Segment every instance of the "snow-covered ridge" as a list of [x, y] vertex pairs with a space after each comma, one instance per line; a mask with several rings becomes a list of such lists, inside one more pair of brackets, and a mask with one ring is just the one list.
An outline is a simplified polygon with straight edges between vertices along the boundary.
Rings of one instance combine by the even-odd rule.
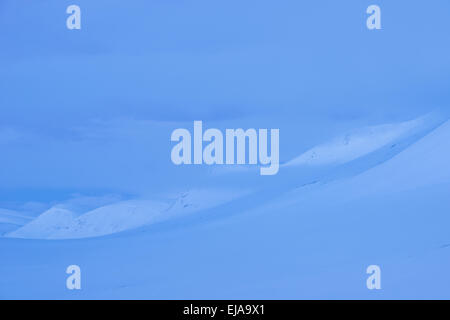
[[[151, 198], [120, 201], [107, 205], [103, 205], [82, 214], [76, 214], [66, 207], [62, 206], [55, 206], [43, 213], [34, 220], [21, 227], [10, 230], [5, 236], [17, 238], [44, 239], [73, 239], [103, 236], [128, 230], [155, 223], [182, 215], [190, 214], [200, 210], [211, 208], [245, 195], [247, 193], [237, 189], [222, 189], [213, 190], [209, 189], [198, 189], [175, 195], [168, 195], [157, 198]], [[387, 145], [394, 144], [402, 139], [411, 137], [412, 144], [407, 149], [415, 150], [414, 146], [420, 142], [415, 134], [419, 132], [424, 135], [437, 125], [436, 117], [425, 116], [414, 120], [393, 124], [387, 124], [363, 128], [339, 137], [328, 143], [315, 147], [289, 162], [285, 166], [309, 165], [314, 166], [345, 163], [361, 157]], [[280, 186], [286, 192], [290, 192], [282, 180]], [[440, 130], [435, 130], [425, 136], [433, 136], [434, 131], [439, 132], [446, 127], [442, 125]], [[419, 155], [415, 154], [414, 159], [421, 159]]]
[[416, 119], [404, 122], [378, 125], [361, 128], [334, 138], [330, 141], [314, 147], [295, 158], [287, 162], [284, 166], [312, 166], [335, 165], [346, 163], [361, 157], [404, 138], [434, 125], [437, 119], [432, 115], [428, 115]]
[[72, 220], [75, 218], [75, 214], [68, 210], [63, 208], [53, 207], [41, 214], [37, 218], [20, 228], [7, 234], [8, 237], [27, 238], [46, 238], [50, 236], [54, 233], [61, 229], [67, 229]]
[[359, 186], [355, 189], [365, 190], [367, 192], [391, 192], [395, 190], [405, 190], [430, 185], [438, 185], [450, 181], [450, 121], [447, 121], [408, 148], [398, 154], [390, 160], [375, 167], [351, 179], [349, 182]]
[[[419, 188], [430, 187], [443, 185], [450, 180], [450, 129], [450, 120], [448, 120], [391, 158], [361, 173], [342, 180], [338, 180], [328, 184], [318, 184], [314, 190], [309, 194], [309, 198], [320, 199], [326, 194], [332, 194], [335, 201], [340, 201], [344, 202], [363, 197], [369, 198], [373, 195], [389, 195], [390, 197], [397, 192], [402, 192]], [[296, 188], [284, 196], [287, 201], [295, 202], [303, 198], [304, 188]]]
[[134, 200], [122, 201], [97, 208], [78, 216], [67, 209], [59, 207], [54, 207], [48, 210], [26, 225], [6, 235], [7, 237], [37, 239], [70, 239], [96, 237], [115, 233], [162, 221], [180, 215], [189, 214], [204, 209], [219, 205], [238, 197], [242, 194], [225, 190], [195, 190], [180, 194], [175, 197], [167, 197], [161, 200]]

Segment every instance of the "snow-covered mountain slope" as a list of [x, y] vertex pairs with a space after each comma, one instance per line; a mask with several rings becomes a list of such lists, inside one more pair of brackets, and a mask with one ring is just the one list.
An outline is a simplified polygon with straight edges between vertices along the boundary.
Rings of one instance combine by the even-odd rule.
[[188, 214], [215, 206], [240, 196], [245, 193], [238, 193], [225, 190], [194, 190], [173, 196], [166, 197], [161, 200], [134, 200], [124, 201], [100, 207], [78, 216], [66, 209], [58, 208], [53, 208], [45, 212], [33, 221], [19, 229], [9, 233], [5, 236], [15, 238], [46, 239], [72, 239], [103, 236], [131, 229], [165, 220], [175, 216]]
[[[317, 184], [309, 188], [285, 189], [283, 196], [272, 197], [267, 193], [256, 194], [244, 208], [241, 200], [203, 210], [203, 216], [215, 216], [221, 219], [185, 220], [180, 228], [170, 228], [170, 221], [115, 236], [65, 241], [46, 241], [0, 238], [0, 297], [17, 298], [48, 298], [71, 299], [77, 298], [178, 299], [275, 299], [326, 298], [333, 299], [450, 298], [449, 251], [450, 199], [447, 194], [450, 187], [448, 163], [450, 163], [450, 125], [448, 121], [395, 156], [355, 177], [348, 177], [325, 184]], [[83, 273], [83, 289], [76, 292], [64, 289], [64, 269], [71, 264], [80, 265]], [[382, 274], [382, 290], [376, 291], [366, 289], [366, 268], [373, 264], [380, 265]], [[185, 203], [180, 200], [178, 207], [184, 207]]]
[[5, 235], [8, 237], [23, 238], [39, 238], [44, 239], [61, 229], [67, 229], [75, 217], [75, 214], [68, 210], [63, 208], [56, 207], [52, 207], [37, 217], [37, 218], [20, 228]]
[[337, 165], [349, 162], [368, 154], [376, 150], [422, 131], [424, 131], [436, 124], [437, 118], [433, 115], [429, 115], [405, 122], [379, 125], [361, 128], [335, 138], [330, 141], [312, 148], [299, 156], [285, 163], [284, 166], [310, 166]]
[[361, 187], [360, 189], [369, 189], [373, 192], [378, 191], [388, 192], [393, 190], [412, 189], [422, 186], [434, 185], [450, 181], [450, 121], [447, 121], [436, 129], [418, 141], [409, 148], [399, 153], [388, 162], [381, 164], [353, 179], [352, 183]]
[[101, 207], [88, 212], [70, 222], [67, 229], [55, 232], [48, 236], [47, 239], [56, 239], [79, 238], [98, 236], [114, 233], [133, 228], [149, 223], [155, 222], [168, 207], [166, 203], [151, 201], [145, 201], [134, 200], [130, 201], [125, 201]]
[[[343, 181], [338, 181], [320, 186], [315, 186], [314, 192], [319, 196], [326, 191], [333, 195], [337, 198], [346, 200], [374, 193], [387, 194], [394, 192], [428, 186], [439, 185], [450, 181], [450, 121], [446, 121], [437, 128], [388, 160], [377, 165], [353, 177], [348, 178]], [[304, 192], [303, 188], [298, 188], [286, 196], [294, 199], [301, 197]], [[352, 192], [348, 191], [350, 188]]]
[[[409, 167], [415, 163], [399, 159], [412, 157], [417, 161], [421, 161], [420, 150], [427, 150], [431, 155], [437, 152], [429, 149], [446, 142], [446, 123], [416, 143], [417, 137], [414, 133], [422, 133], [437, 125], [437, 117], [427, 116], [411, 121], [360, 129], [354, 135], [348, 136], [347, 143], [315, 148], [324, 152], [314, 153], [317, 157], [308, 164], [329, 163], [326, 154], [340, 154], [336, 150], [342, 151], [340, 160], [350, 162], [342, 167], [323, 170], [319, 168], [306, 174], [298, 165], [295, 159], [286, 165], [286, 170], [291, 170], [285, 175], [281, 174], [270, 183], [262, 184], [260, 191], [247, 197], [245, 191], [234, 192], [224, 189], [216, 190], [198, 189], [176, 195], [161, 197], [160, 199], [123, 201], [103, 206], [77, 216], [66, 209], [52, 208], [27, 225], [6, 234], [7, 237], [38, 239], [73, 239], [104, 236], [164, 221], [174, 217], [187, 216], [194, 211], [204, 211], [212, 207], [227, 203], [238, 198], [243, 198], [227, 207], [245, 210], [252, 207], [254, 202], [266, 203], [272, 196], [277, 197], [286, 193], [289, 202], [302, 197], [305, 190], [318, 189], [319, 194], [330, 188], [337, 188], [335, 195], [346, 189], [340, 187], [341, 180], [348, 182], [361, 180], [360, 187], [350, 194], [360, 193], [375, 185], [376, 177], [361, 178], [387, 166], [399, 167], [397, 161], [406, 162]], [[397, 150], [391, 146], [388, 151], [372, 157], [363, 157], [367, 153], [373, 153], [387, 144], [390, 144], [401, 139], [406, 140], [413, 145], [403, 151]], [[418, 178], [422, 182], [434, 176], [431, 172], [427, 178]], [[387, 176], [394, 177], [396, 172], [389, 172]], [[306, 159], [308, 152], [298, 158]], [[444, 140], [432, 142], [433, 138]], [[389, 160], [395, 152], [400, 153]], [[313, 180], [321, 175], [322, 180]], [[417, 176], [409, 172], [408, 177]], [[248, 179], [244, 174], [240, 179]], [[434, 162], [439, 160], [431, 156]], [[358, 162], [351, 162], [359, 157]], [[357, 173], [357, 178], [350, 178]], [[364, 174], [358, 175], [362, 169]], [[306, 183], [312, 179], [314, 183]], [[440, 173], [438, 176], [447, 177]], [[299, 185], [303, 187], [294, 188]]]

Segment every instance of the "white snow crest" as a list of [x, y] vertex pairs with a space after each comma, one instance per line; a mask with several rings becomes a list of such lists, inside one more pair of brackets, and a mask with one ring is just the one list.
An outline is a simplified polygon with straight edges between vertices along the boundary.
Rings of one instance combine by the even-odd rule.
[[314, 147], [297, 157], [286, 163], [285, 166], [298, 166], [302, 165], [311, 166], [319, 166], [337, 164], [335, 165], [346, 163], [370, 153], [407, 135], [423, 125], [426, 121], [426, 117], [422, 117], [414, 120], [398, 123], [373, 126], [362, 128], [335, 138], [328, 142]]
[[102, 206], [78, 216], [69, 210], [58, 207], [51, 208], [29, 223], [15, 231], [7, 233], [5, 237], [37, 239], [70, 239], [96, 237], [115, 233], [154, 223], [185, 214], [189, 214], [204, 209], [210, 208], [226, 202], [243, 194], [224, 190], [208, 190], [204, 189], [187, 192], [160, 200], [135, 200], [121, 201], [113, 204]]

